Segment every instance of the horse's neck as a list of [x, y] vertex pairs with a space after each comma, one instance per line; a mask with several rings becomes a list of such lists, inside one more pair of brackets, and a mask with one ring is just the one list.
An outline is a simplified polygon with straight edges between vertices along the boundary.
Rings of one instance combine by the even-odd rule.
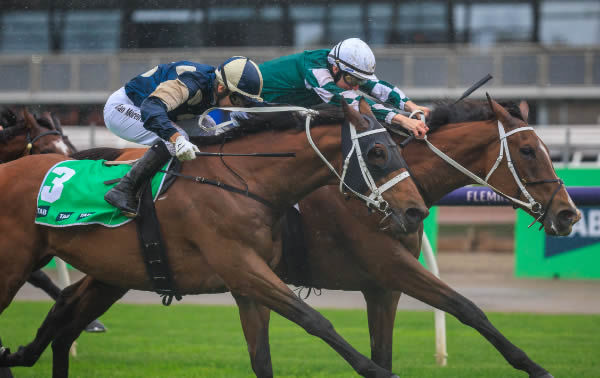
[[[320, 187], [332, 182], [333, 175], [309, 144], [305, 131], [290, 130], [269, 132], [248, 136], [225, 145], [223, 151], [232, 153], [251, 152], [293, 152], [297, 156], [290, 158], [248, 158], [241, 160], [228, 159], [234, 169], [247, 180], [250, 191], [270, 201], [279, 209], [283, 211], [297, 202], [306, 195]], [[310, 131], [313, 140], [321, 152], [334, 167], [339, 167], [341, 163], [341, 130], [340, 125], [325, 125], [315, 127]]]
[[[476, 124], [472, 122], [445, 126], [440, 130], [430, 135], [428, 139], [431, 143], [467, 169], [480, 177], [485, 178], [486, 163], [485, 155], [492, 144], [498, 140], [498, 132], [493, 122], [481, 121]], [[463, 174], [433, 153], [425, 143], [413, 143], [408, 145], [405, 151], [405, 157], [413, 175], [425, 192], [430, 206], [452, 190], [474, 183], [472, 179]]]

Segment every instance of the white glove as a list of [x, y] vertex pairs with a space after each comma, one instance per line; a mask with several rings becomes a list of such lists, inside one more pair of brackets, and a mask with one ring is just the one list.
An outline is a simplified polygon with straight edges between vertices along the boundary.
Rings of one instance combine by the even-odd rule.
[[200, 152], [199, 148], [195, 145], [187, 140], [184, 136], [180, 136], [176, 138], [175, 146], [175, 150], [177, 158], [181, 161], [192, 160], [196, 158], [195, 152]]

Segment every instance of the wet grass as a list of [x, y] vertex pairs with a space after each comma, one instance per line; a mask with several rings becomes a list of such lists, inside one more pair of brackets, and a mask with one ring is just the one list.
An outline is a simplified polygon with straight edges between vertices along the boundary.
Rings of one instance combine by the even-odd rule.
[[[117, 304], [101, 319], [109, 329], [105, 334], [82, 334], [78, 341], [76, 358], [70, 358], [71, 377], [253, 377], [236, 307], [228, 307], [175, 304], [168, 308], [158, 305]], [[429, 312], [400, 312], [396, 320], [393, 362], [394, 372], [402, 377], [526, 377], [525, 373], [514, 370], [490, 344], [474, 330], [463, 325], [452, 317], [448, 317], [448, 367], [441, 368], [435, 365], [433, 315]], [[492, 323], [533, 359], [557, 377], [597, 377], [600, 370], [600, 316], [489, 313]], [[277, 315], [272, 314], [270, 330], [272, 359], [275, 377], [351, 377], [356, 375], [348, 364], [322, 341], [309, 335], [298, 327]], [[0, 336], [5, 344], [14, 351], [19, 345], [31, 340], [50, 306], [51, 302], [14, 302], [0, 317]], [[363, 354], [370, 355], [366, 312], [359, 310], [322, 310], [323, 315], [330, 319], [340, 334]], [[51, 377], [51, 351], [49, 347], [33, 368], [13, 368], [14, 377]]]

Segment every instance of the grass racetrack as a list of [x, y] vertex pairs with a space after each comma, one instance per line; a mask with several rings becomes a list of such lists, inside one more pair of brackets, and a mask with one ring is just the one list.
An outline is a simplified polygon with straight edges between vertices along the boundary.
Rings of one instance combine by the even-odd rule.
[[[81, 334], [77, 344], [77, 357], [70, 360], [70, 377], [253, 377], [246, 346], [236, 308], [177, 304], [167, 307], [156, 305], [117, 304], [101, 318], [109, 330], [104, 334]], [[447, 315], [448, 366], [442, 368], [435, 365], [433, 317], [431, 312], [403, 312], [398, 312], [394, 333], [393, 371], [403, 377], [526, 377], [525, 373], [514, 370], [492, 346], [474, 330]], [[505, 336], [556, 377], [600, 377], [600, 315], [554, 315], [491, 313], [487, 316]], [[356, 375], [346, 362], [322, 341], [309, 335], [297, 326], [275, 314], [271, 314], [270, 341], [274, 375], [278, 377], [352, 377]], [[0, 336], [5, 345], [15, 352], [19, 345], [29, 342], [51, 306], [51, 302], [28, 302], [16, 301], [0, 317]], [[366, 312], [361, 310], [321, 310], [342, 336], [363, 354], [370, 355]], [[14, 377], [51, 377], [51, 348], [49, 347], [33, 368], [13, 368]]]

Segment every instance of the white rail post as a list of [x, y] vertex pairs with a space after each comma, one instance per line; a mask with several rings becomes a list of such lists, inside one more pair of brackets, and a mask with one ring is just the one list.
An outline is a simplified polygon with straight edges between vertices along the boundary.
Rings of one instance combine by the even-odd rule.
[[[435, 355], [437, 364], [441, 366], [446, 366], [447, 364], [446, 331], [445, 312], [434, 308], [434, 316], [436, 340], [436, 353]], [[439, 278], [439, 269], [429, 240], [425, 232], [423, 232], [422, 243], [422, 251], [428, 268], [435, 276]]]
[[[71, 284], [70, 277], [68, 270], [67, 265], [64, 261], [57, 257], [54, 257], [55, 261], [57, 270], [58, 277], [60, 288], [63, 289]], [[77, 353], [76, 346], [76, 342], [73, 343], [70, 349], [70, 352], [73, 357], [76, 357]]]

